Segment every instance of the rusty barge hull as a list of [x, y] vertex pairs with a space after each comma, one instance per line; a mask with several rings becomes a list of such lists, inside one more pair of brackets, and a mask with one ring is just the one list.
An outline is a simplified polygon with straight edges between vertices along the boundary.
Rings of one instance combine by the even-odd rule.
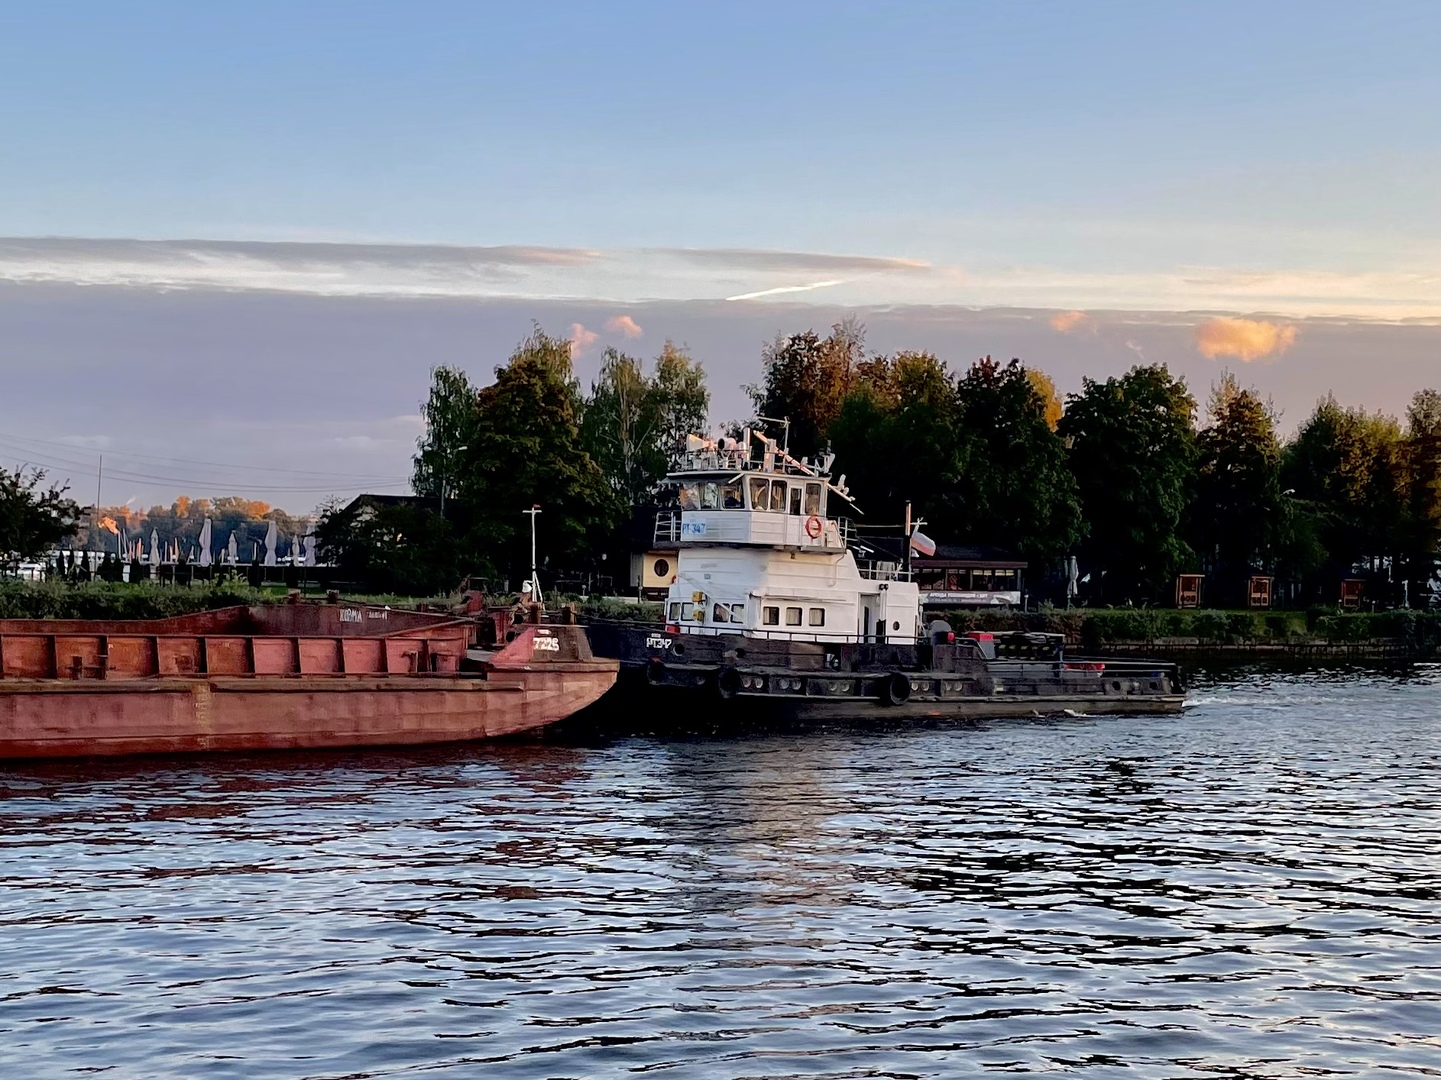
[[521, 626], [510, 642], [472, 664], [467, 658], [474, 623], [463, 619], [370, 609], [313, 606], [237, 610], [142, 623], [0, 620], [0, 759], [167, 753], [396, 746], [487, 739], [530, 731], [562, 719], [600, 697], [616, 680], [616, 664], [593, 658], [579, 627]]

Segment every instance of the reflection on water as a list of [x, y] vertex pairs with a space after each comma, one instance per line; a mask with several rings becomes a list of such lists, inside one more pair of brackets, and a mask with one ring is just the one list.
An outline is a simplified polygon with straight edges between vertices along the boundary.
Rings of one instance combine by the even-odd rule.
[[600, 747], [516, 744], [409, 751], [0, 767], [0, 1076], [273, 1077], [517, 1076], [920, 1077], [995, 1071], [1141, 1076], [1441, 1075], [1441, 818], [1436, 801], [1441, 728], [1436, 670], [1408, 675], [1251, 676], [1201, 687], [1185, 716], [998, 723], [949, 730], [819, 732], [723, 741], [620, 739]]

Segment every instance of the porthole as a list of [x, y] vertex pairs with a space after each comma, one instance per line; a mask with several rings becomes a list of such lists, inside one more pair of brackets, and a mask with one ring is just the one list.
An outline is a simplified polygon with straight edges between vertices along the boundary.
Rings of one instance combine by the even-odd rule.
[[657, 558], [654, 563], [653, 568], [653, 573], [656, 578], [666, 578], [670, 573], [670, 565], [668, 560], [664, 558]]

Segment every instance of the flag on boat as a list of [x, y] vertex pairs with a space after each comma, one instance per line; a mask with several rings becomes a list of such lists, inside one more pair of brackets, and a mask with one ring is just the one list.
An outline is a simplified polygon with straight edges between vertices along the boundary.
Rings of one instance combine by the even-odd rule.
[[911, 533], [910, 547], [913, 551], [923, 556], [933, 556], [936, 551], [936, 545], [933, 540], [918, 530]]

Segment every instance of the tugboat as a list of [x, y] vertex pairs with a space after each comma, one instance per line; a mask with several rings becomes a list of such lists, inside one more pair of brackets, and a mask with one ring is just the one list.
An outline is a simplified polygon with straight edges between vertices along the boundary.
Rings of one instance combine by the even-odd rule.
[[[747, 428], [740, 440], [691, 437], [667, 480], [677, 505], [656, 515], [655, 544], [680, 552], [660, 625], [593, 621], [587, 628], [594, 654], [617, 659], [622, 669], [616, 693], [672, 696], [732, 703], [738, 715], [765, 719], [947, 718], [1180, 712], [1184, 695], [1176, 665], [1154, 661], [1067, 657], [1062, 635], [1042, 633], [956, 633], [943, 621], [925, 622], [918, 589], [904, 560], [861, 538], [849, 517], [831, 514], [832, 505], [854, 506], [843, 476], [831, 481], [833, 455], [798, 460], [774, 439]], [[908, 527], [905, 545], [923, 541]]]

